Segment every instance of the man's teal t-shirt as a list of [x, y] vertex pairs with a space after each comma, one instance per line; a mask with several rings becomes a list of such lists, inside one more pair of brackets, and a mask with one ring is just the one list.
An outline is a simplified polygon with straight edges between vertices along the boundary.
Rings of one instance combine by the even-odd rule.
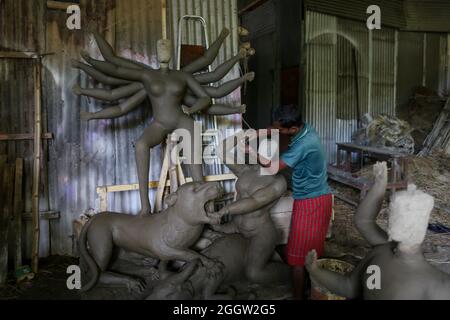
[[305, 124], [304, 128], [295, 136], [293, 137], [290, 145], [287, 151], [281, 155], [281, 159], [293, 170], [292, 179], [293, 197], [297, 200], [301, 200], [314, 198], [331, 193], [327, 182], [328, 178], [326, 160], [322, 145], [318, 136], [315, 130], [312, 126]]

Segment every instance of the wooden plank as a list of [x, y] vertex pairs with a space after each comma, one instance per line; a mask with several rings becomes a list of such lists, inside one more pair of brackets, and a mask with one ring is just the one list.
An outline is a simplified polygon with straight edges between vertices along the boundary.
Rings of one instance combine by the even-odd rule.
[[12, 52], [6, 51], [0, 51], [0, 58], [11, 59], [36, 59], [38, 58], [38, 54], [35, 52], [16, 52], [10, 51]]
[[12, 205], [14, 178], [14, 167], [5, 164], [3, 170], [3, 180], [2, 187], [3, 193], [3, 205], [1, 209], [0, 216], [0, 285], [5, 283], [7, 279], [8, 271], [8, 243], [10, 223], [10, 217], [12, 210]]
[[[4, 176], [7, 174], [5, 169], [7, 161], [7, 155], [0, 155], [0, 185], [2, 192], [0, 192], [0, 285], [6, 284], [7, 274], [7, 259], [8, 257], [6, 252], [6, 259], [4, 259], [5, 256], [3, 252], [4, 247], [3, 243], [7, 241], [7, 232], [4, 232], [5, 225], [4, 221], [4, 213], [6, 198], [6, 192], [3, 191], [6, 189]], [[6, 247], [7, 249], [7, 242]]]
[[[60, 219], [60, 212], [54, 211], [45, 211], [39, 213], [40, 217], [40, 220], [56, 220]], [[22, 212], [22, 220], [27, 221], [32, 221], [32, 213], [28, 212], [24, 212], [23, 214]]]
[[15, 166], [15, 175], [14, 198], [14, 207], [13, 211], [14, 217], [14, 268], [16, 269], [22, 266], [22, 244], [21, 240], [22, 234], [22, 213], [23, 205], [24, 201], [22, 192], [23, 188], [23, 159], [17, 158]]
[[[100, 194], [104, 192], [109, 193], [132, 191], [139, 190], [139, 184], [129, 184], [127, 185], [121, 185], [109, 186], [97, 187], [97, 194]], [[223, 174], [225, 175], [204, 176], [205, 182], [219, 182], [226, 181], [235, 180], [238, 178], [233, 174]], [[149, 184], [149, 188], [154, 189], [158, 187], [160, 181], [150, 181]], [[170, 180], [167, 180], [165, 186], [166, 187], [170, 187]], [[186, 178], [186, 182], [193, 182], [191, 177]]]
[[39, 202], [40, 192], [39, 188], [40, 180], [41, 145], [41, 78], [41, 61], [39, 60], [35, 67], [35, 82], [34, 80], [35, 101], [34, 112], [35, 110], [34, 129], [34, 150], [33, 173], [32, 196], [32, 221], [33, 229], [32, 252], [32, 269], [34, 273], [38, 272], [39, 255], [40, 229]]
[[[0, 141], [13, 141], [30, 140], [34, 140], [34, 134], [27, 134], [29, 133], [23, 134], [1, 134], [0, 132]], [[42, 139], [50, 140], [54, 138], [52, 133], [44, 133], [46, 134], [42, 134]]]
[[[107, 194], [110, 193], [133, 191], [139, 190], [139, 184], [130, 184], [128, 185], [123, 185], [109, 186], [97, 187], [96, 191], [99, 198], [100, 204], [100, 211], [103, 212], [108, 211], [107, 200]], [[238, 178], [233, 174], [226, 174], [222, 175], [207, 176], [205, 178], [204, 176], [205, 182], [219, 182], [235, 180]], [[149, 188], [152, 189], [158, 188], [159, 184], [159, 181], [150, 181], [149, 184]], [[192, 178], [185, 178], [181, 174], [182, 180], [180, 181], [185, 181], [187, 183], [192, 182]], [[170, 180], [167, 180], [165, 184], [165, 188], [170, 187]], [[184, 182], [181, 183], [184, 184]]]
[[47, 8], [49, 9], [58, 10], [62, 10], [67, 11], [67, 8], [70, 6], [75, 5], [79, 6], [79, 4], [77, 3], [68, 2], [54, 1], [47, 1]]

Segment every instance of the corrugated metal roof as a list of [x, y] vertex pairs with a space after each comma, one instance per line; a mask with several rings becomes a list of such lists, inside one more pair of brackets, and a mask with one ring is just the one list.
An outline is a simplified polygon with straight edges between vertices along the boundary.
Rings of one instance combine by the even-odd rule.
[[366, 0], [305, 0], [306, 9], [309, 10], [336, 16], [366, 22], [369, 16], [366, 12], [368, 7], [375, 4], [380, 6], [382, 14], [382, 25], [399, 28], [405, 27], [405, 21], [403, 9], [403, 0], [380, 0], [376, 1]]
[[406, 22], [406, 30], [413, 31], [440, 32], [450, 32], [450, 1], [446, 0], [431, 0], [427, 1], [423, 0], [406, 0], [404, 6]]

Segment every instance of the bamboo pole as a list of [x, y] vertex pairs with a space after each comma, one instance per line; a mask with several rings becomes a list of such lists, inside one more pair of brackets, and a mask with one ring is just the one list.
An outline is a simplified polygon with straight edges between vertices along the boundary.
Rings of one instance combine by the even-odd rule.
[[34, 153], [33, 172], [32, 195], [32, 223], [33, 229], [32, 252], [32, 269], [34, 273], [38, 273], [39, 255], [40, 225], [39, 204], [39, 195], [40, 173], [41, 147], [41, 59], [38, 59], [35, 68], [35, 110], [34, 133]]
[[14, 243], [14, 250], [15, 248], [14, 257], [14, 266], [15, 270], [22, 266], [22, 244], [21, 240], [22, 236], [22, 218], [23, 196], [22, 192], [23, 184], [23, 158], [17, 158], [15, 166], [15, 173], [14, 204], [13, 215], [15, 228]]

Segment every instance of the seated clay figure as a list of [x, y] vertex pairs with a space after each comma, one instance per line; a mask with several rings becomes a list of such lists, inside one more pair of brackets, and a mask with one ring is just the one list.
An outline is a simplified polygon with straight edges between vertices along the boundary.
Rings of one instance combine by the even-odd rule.
[[[418, 190], [414, 186], [410, 186], [407, 191], [396, 192], [390, 204], [389, 224], [387, 233], [376, 224], [376, 218], [381, 209], [387, 185], [387, 163], [379, 163], [374, 166], [375, 182], [369, 193], [358, 207], [355, 217], [356, 226], [363, 236], [373, 247], [372, 251], [361, 261], [351, 273], [343, 275], [320, 268], [317, 264], [317, 255], [313, 250], [307, 257], [306, 266], [312, 278], [332, 292], [350, 299], [358, 298], [378, 300], [435, 300], [450, 299], [450, 276], [433, 267], [426, 261], [421, 246], [426, 234], [429, 218], [434, 205], [434, 198]], [[380, 272], [379, 286], [374, 286], [370, 277], [377, 268]]]
[[[79, 245], [81, 256], [88, 266], [91, 274], [91, 279], [83, 284], [83, 292], [91, 289], [99, 282], [109, 285], [125, 285], [132, 289], [144, 290], [141, 280], [122, 274], [114, 273], [109, 271], [114, 249], [119, 248], [147, 257], [155, 258], [166, 261], [179, 260], [188, 262], [196, 260], [200, 260], [208, 272], [216, 272], [216, 262], [190, 249], [199, 239], [203, 231], [205, 224], [216, 224], [220, 222], [220, 217], [216, 214], [207, 214], [205, 206], [208, 202], [215, 199], [221, 195], [222, 189], [218, 183], [189, 183], [180, 187], [177, 192], [169, 195], [165, 200], [169, 207], [157, 214], [144, 217], [139, 217], [125, 214], [103, 213], [94, 216], [84, 227], [81, 233]], [[86, 244], [89, 243], [89, 250]]]

